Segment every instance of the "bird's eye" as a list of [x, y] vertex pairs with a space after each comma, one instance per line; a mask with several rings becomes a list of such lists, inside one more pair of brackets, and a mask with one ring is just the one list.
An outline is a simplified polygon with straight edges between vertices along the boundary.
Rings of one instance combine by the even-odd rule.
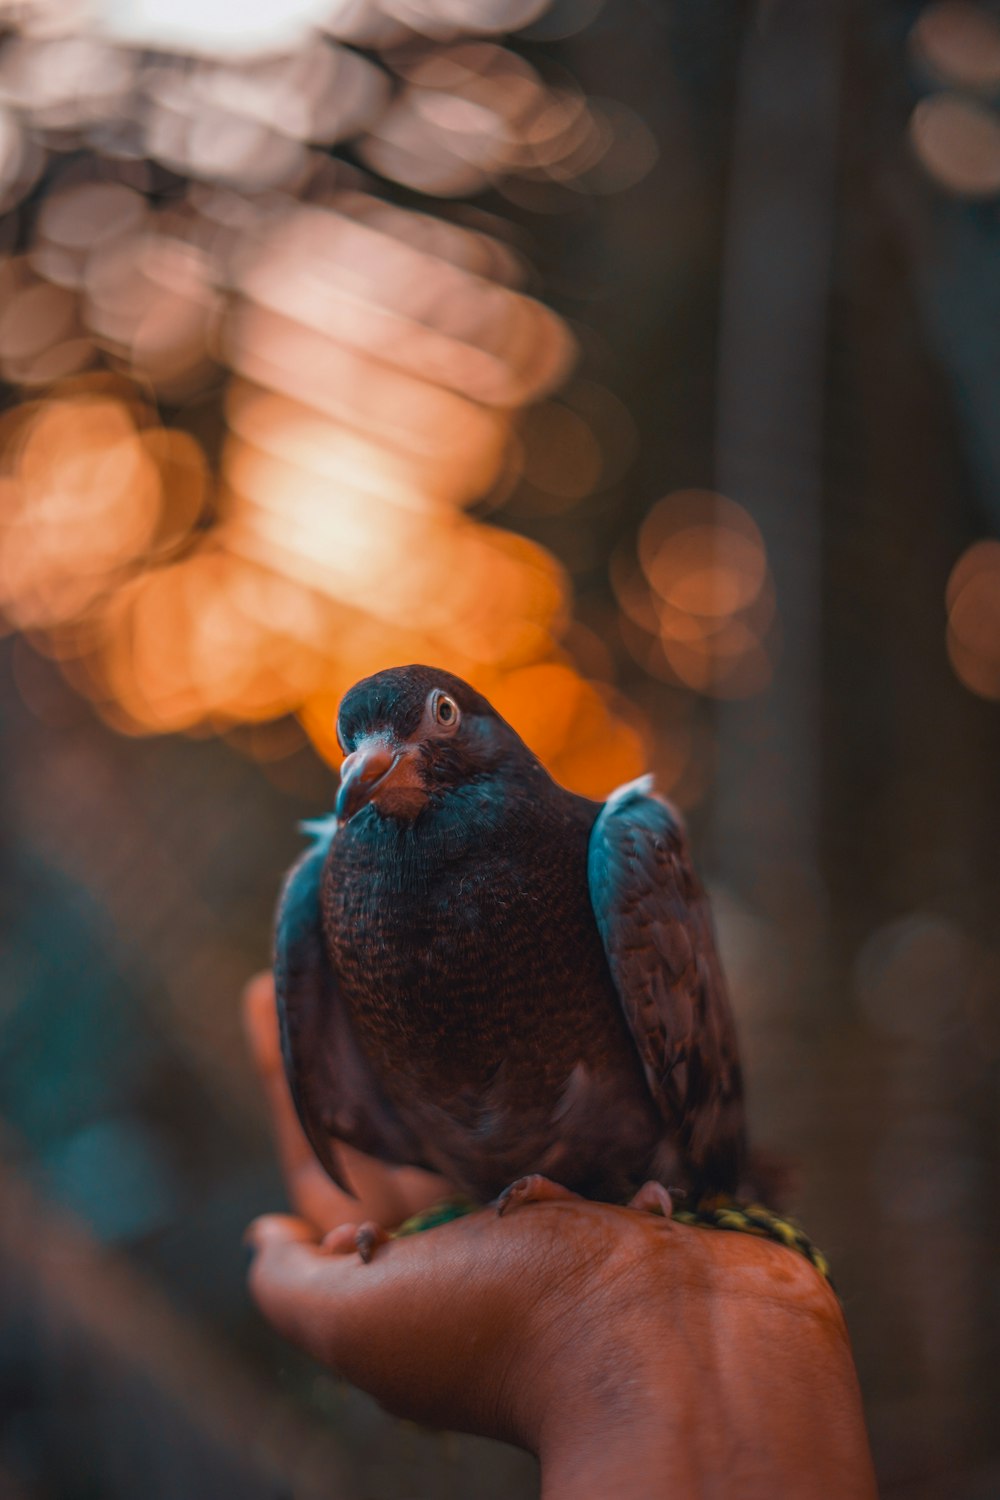
[[451, 728], [457, 725], [460, 717], [460, 712], [456, 703], [451, 697], [445, 694], [439, 694], [434, 705], [434, 715], [437, 723], [447, 728]]

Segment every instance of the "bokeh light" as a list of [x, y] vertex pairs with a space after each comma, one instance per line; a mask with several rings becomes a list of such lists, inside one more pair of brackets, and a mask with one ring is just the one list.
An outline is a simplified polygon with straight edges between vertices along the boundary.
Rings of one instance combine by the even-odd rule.
[[940, 80], [958, 87], [989, 92], [1000, 86], [1000, 18], [980, 5], [963, 0], [943, 0], [943, 3], [928, 5], [915, 22], [911, 35], [911, 42], [916, 55]]
[[[520, 177], [599, 192], [641, 177], [656, 155], [646, 128], [614, 100], [591, 104], [568, 73], [529, 62], [496, 39], [544, 16], [545, 0], [404, 0], [252, 7], [238, 19], [213, 0], [194, 11], [151, 0], [101, 11], [58, 1], [10, 10], [0, 60], [0, 206], [15, 207], [45, 172], [45, 191], [28, 205], [19, 251], [0, 262], [0, 374], [23, 395], [1, 434], [0, 608], [123, 733], [225, 732], [297, 716], [323, 755], [339, 759], [332, 731], [337, 699], [358, 676], [394, 662], [425, 658], [456, 670], [508, 703], [513, 719], [538, 738], [536, 691], [547, 693], [560, 731], [538, 739], [548, 763], [583, 789], [601, 791], [639, 771], [645, 758], [639, 718], [585, 680], [563, 642], [572, 618], [567, 578], [546, 549], [466, 514], [480, 499], [496, 506], [518, 481], [554, 514], [621, 477], [634, 442], [629, 416], [610, 393], [584, 380], [560, 397], [577, 355], [565, 322], [525, 290], [530, 268], [506, 237], [386, 201], [370, 176], [332, 155], [341, 142], [383, 177], [436, 198], [462, 196]], [[160, 418], [160, 405], [182, 412], [175, 426]]]
[[746, 698], [764, 690], [772, 679], [775, 603], [763, 540], [758, 527], [745, 509], [723, 496], [708, 490], [684, 490], [665, 497], [650, 510], [639, 533], [637, 565], [622, 551], [613, 560], [612, 580], [622, 613], [620, 626], [625, 644], [645, 671], [712, 698]]
[[142, 556], [156, 533], [160, 502], [160, 473], [152, 452], [145, 446], [128, 409], [120, 402], [98, 397], [39, 403], [18, 411], [5, 455], [5, 488], [0, 549], [0, 597], [9, 620], [24, 629], [58, 624], [82, 613], [100, 597], [129, 563]]
[[913, 913], [876, 931], [867, 940], [857, 959], [856, 982], [861, 1010], [871, 1024], [897, 1040], [933, 1041], [959, 1029], [965, 1023], [975, 970], [982, 957], [973, 941], [953, 922], [931, 913]]
[[940, 186], [958, 197], [983, 198], [1000, 194], [1000, 116], [979, 101], [943, 91], [921, 101], [914, 110], [910, 124], [911, 141], [921, 165]]

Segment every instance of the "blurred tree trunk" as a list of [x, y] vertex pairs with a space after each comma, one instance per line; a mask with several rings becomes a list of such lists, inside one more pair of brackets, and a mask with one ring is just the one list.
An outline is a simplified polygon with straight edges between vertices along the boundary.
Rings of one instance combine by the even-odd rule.
[[815, 959], [824, 908], [818, 878], [820, 788], [822, 448], [827, 312], [833, 232], [843, 0], [800, 0], [757, 6], [746, 27], [735, 122], [725, 246], [718, 366], [716, 486], [746, 508], [761, 527], [776, 588], [780, 635], [771, 689], [747, 702], [721, 703], [718, 713], [719, 766], [714, 811], [716, 867], [740, 898], [780, 925], [786, 960], [784, 990], [796, 1009], [819, 969]]

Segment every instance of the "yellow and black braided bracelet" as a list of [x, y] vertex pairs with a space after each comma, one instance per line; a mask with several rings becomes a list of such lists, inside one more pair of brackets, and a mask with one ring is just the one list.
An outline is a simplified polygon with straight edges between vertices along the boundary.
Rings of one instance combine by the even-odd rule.
[[833, 1287], [833, 1280], [828, 1259], [794, 1220], [777, 1214], [760, 1204], [741, 1204], [731, 1199], [715, 1199], [704, 1203], [693, 1209], [675, 1207], [672, 1218], [680, 1223], [740, 1232], [771, 1239], [796, 1251], [807, 1259]]

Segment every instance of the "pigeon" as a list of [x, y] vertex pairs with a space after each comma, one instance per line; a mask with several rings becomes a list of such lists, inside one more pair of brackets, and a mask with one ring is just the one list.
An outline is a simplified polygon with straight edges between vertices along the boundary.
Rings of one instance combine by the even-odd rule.
[[735, 1029], [705, 894], [694, 872], [681, 819], [648, 776], [621, 787], [602, 803], [561, 788], [511, 726], [468, 684], [444, 670], [414, 664], [383, 671], [356, 683], [341, 702], [336, 729], [344, 758], [333, 816], [308, 825], [314, 842], [287, 877], [276, 918], [275, 971], [283, 1060], [298, 1115], [312, 1148], [331, 1178], [350, 1193], [337, 1147], [343, 1142], [386, 1163], [427, 1168], [478, 1202], [510, 1203], [569, 1193], [669, 1212], [671, 1190], [697, 1201], [736, 1192], [748, 1163], [742, 1079]]

